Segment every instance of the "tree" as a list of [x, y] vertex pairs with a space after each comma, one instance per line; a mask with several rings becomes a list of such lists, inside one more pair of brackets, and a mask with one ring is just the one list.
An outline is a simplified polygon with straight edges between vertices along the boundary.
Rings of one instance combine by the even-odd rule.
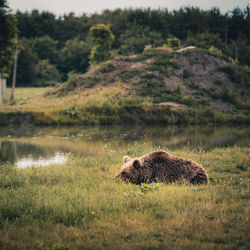
[[92, 48], [90, 58], [90, 64], [97, 64], [106, 60], [110, 59], [111, 55], [110, 51], [111, 49], [112, 44], [114, 40], [114, 36], [110, 29], [108, 25], [102, 24], [97, 24], [99, 25], [95, 25], [90, 28], [90, 35], [92, 39], [94, 45]]
[[57, 57], [58, 53], [57, 48], [57, 44], [58, 42], [54, 40], [47, 35], [33, 39], [32, 44], [32, 48], [34, 53], [36, 53], [38, 58], [42, 60], [48, 59], [51, 64], [55, 64], [57, 61]]
[[14, 15], [10, 14], [6, 0], [0, 0], [0, 73], [2, 77], [8, 77], [10, 73], [12, 64], [13, 64], [14, 55], [17, 43], [17, 33], [16, 20]]
[[42, 86], [55, 85], [60, 80], [60, 76], [59, 72], [55, 66], [49, 63], [49, 60], [39, 60], [35, 67], [35, 81], [34, 83], [38, 86]]
[[189, 33], [185, 42], [186, 45], [194, 45], [199, 47], [208, 49], [212, 46], [213, 46], [219, 49], [223, 49], [224, 48], [224, 44], [221, 39], [219, 35], [220, 34], [216, 34], [205, 32], [203, 33], [195, 34]]
[[119, 51], [121, 54], [128, 55], [139, 53], [143, 51], [146, 45], [151, 45], [152, 47], [156, 47], [161, 46], [164, 42], [164, 41], [160, 33], [154, 31], [150, 31], [148, 27], [142, 28], [144, 27], [137, 25], [135, 25], [128, 30], [123, 34], [122, 34], [119, 40], [120, 40], [120, 47]]
[[247, 43], [247, 39], [243, 37], [239, 37], [241, 38], [237, 41], [230, 40], [229, 44], [228, 45], [225, 50], [225, 54], [230, 57], [234, 59], [239, 61], [242, 65], [250, 65], [250, 47]]
[[76, 36], [76, 38], [66, 41], [66, 42], [63, 48], [60, 53], [59, 58], [60, 63], [58, 64], [59, 70], [65, 74], [66, 74], [71, 71], [74, 71], [80, 73], [85, 73], [89, 65], [88, 63], [90, 51], [89, 45], [82, 41], [78, 38]]
[[185, 39], [188, 33], [201, 33], [205, 31], [206, 29], [206, 24], [204, 18], [204, 11], [203, 11], [196, 7], [187, 7], [183, 8], [178, 9], [180, 10], [175, 10], [171, 13], [168, 15], [168, 19], [167, 20], [169, 24], [169, 32], [173, 35], [181, 39]]
[[38, 10], [34, 9], [30, 13], [26, 11], [26, 12], [22, 13], [19, 11], [17, 11], [16, 15], [18, 22], [18, 28], [20, 31], [20, 37], [33, 38], [37, 37], [41, 37], [47, 35], [52, 38], [56, 39], [58, 36], [58, 31], [61, 29], [58, 29], [57, 24], [56, 16], [52, 13], [46, 11], [40, 12]]
[[25, 85], [27, 86], [32, 85], [35, 81], [35, 66], [37, 63], [39, 58], [38, 58], [37, 54], [33, 51], [32, 46], [33, 48], [33, 39], [30, 39], [22, 38], [19, 40], [19, 44], [22, 48], [22, 49], [19, 53], [18, 59], [17, 76], [17, 82], [19, 86], [21, 85]]

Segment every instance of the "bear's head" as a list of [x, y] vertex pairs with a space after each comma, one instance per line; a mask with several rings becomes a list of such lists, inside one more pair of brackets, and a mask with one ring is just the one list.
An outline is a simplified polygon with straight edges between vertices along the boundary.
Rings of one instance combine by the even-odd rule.
[[123, 158], [123, 165], [120, 170], [119, 173], [113, 178], [119, 178], [123, 180], [124, 181], [129, 182], [135, 184], [140, 184], [141, 180], [140, 181], [141, 177], [140, 170], [142, 169], [143, 165], [141, 159], [137, 158], [133, 159], [129, 158], [131, 157], [125, 156]]

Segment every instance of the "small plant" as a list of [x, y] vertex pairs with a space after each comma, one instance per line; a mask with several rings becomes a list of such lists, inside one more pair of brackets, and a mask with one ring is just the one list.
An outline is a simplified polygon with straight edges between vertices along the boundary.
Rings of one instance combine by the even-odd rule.
[[248, 169], [248, 167], [241, 164], [237, 164], [239, 165], [236, 165], [236, 168], [242, 171], [247, 171]]
[[218, 70], [226, 73], [231, 79], [234, 83], [242, 85], [250, 86], [250, 71], [248, 67], [241, 67], [238, 65], [227, 65], [219, 68]]
[[77, 84], [80, 79], [81, 75], [77, 73], [73, 72], [71, 72], [68, 74], [68, 78], [66, 82], [64, 83], [66, 90], [71, 90], [76, 88], [77, 86]]
[[223, 91], [221, 95], [221, 99], [224, 101], [231, 103], [236, 104], [236, 95], [229, 90], [229, 89], [225, 87], [224, 86]]
[[182, 93], [182, 86], [180, 82], [176, 88], [175, 88], [173, 92], [178, 95], [181, 95]]
[[139, 185], [138, 186], [140, 190], [142, 193], [146, 193], [154, 191], [159, 191], [160, 189], [161, 184], [159, 183], [154, 183], [154, 182], [149, 184], [143, 183]]
[[197, 83], [193, 80], [189, 80], [191, 81], [184, 81], [184, 84], [188, 87], [192, 89], [197, 89], [198, 90], [200, 88], [198, 83]]
[[108, 73], [114, 70], [115, 70], [116, 67], [115, 66], [111, 61], [107, 61], [109, 62], [106, 62], [100, 65], [100, 67], [97, 67], [98, 71], [102, 73]]
[[128, 83], [132, 78], [141, 74], [142, 72], [142, 70], [138, 69], [130, 69], [132, 70], [128, 70], [122, 71], [119, 75], [119, 76], [123, 82]]
[[216, 88], [214, 86], [210, 86], [208, 87], [202, 88], [202, 91], [206, 94], [210, 96], [215, 99], [219, 98], [220, 97], [219, 93], [218, 93]]
[[209, 52], [212, 54], [220, 57], [224, 55], [223, 54], [221, 50], [213, 46], [212, 45], [209, 49]]
[[77, 107], [73, 106], [71, 107], [69, 107], [66, 111], [65, 109], [65, 114], [69, 115], [71, 118], [78, 118], [80, 114], [80, 113]]
[[180, 49], [181, 47], [181, 40], [178, 38], [174, 36], [169, 36], [171, 37], [167, 38], [167, 42], [166, 46], [174, 49]]
[[223, 82], [221, 80], [217, 79], [216, 78], [213, 82], [214, 84], [218, 86], [222, 86], [223, 84]]

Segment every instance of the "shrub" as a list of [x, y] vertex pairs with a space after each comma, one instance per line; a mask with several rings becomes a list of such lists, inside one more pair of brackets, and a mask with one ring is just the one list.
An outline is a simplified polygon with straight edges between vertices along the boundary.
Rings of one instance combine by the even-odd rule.
[[68, 78], [67, 81], [64, 83], [65, 87], [66, 92], [67, 90], [71, 90], [77, 87], [79, 81], [81, 76], [80, 74], [72, 72], [71, 72], [68, 74]]
[[167, 38], [167, 42], [166, 46], [172, 48], [176, 49], [180, 49], [181, 47], [181, 40], [178, 38], [174, 36], [169, 36], [171, 37]]
[[224, 72], [230, 77], [233, 82], [241, 85], [245, 85], [250, 86], [250, 71], [248, 67], [243, 67], [233, 64], [235, 65], [229, 65], [220, 67], [219, 70]]

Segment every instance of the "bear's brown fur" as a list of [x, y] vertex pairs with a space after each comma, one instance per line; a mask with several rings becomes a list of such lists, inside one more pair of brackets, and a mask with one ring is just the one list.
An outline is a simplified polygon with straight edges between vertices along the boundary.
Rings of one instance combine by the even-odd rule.
[[120, 178], [125, 181], [135, 184], [157, 182], [162, 182], [166, 183], [179, 182], [184, 181], [193, 184], [208, 184], [208, 177], [206, 172], [204, 168], [196, 163], [190, 160], [178, 157], [173, 156], [165, 151], [161, 150], [158, 150], [138, 158], [132, 159], [127, 156], [123, 156], [123, 164], [124, 164], [121, 168], [119, 173], [114, 178]]

